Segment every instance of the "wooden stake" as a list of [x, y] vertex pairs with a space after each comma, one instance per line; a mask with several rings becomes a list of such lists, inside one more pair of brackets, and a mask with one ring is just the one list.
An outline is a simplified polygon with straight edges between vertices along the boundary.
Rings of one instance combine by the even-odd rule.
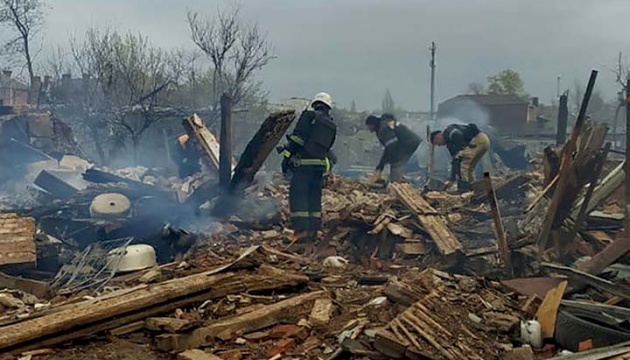
[[611, 144], [610, 142], [607, 142], [600, 155], [593, 172], [591, 175], [590, 184], [584, 197], [583, 202], [573, 227], [571, 229], [570, 234], [568, 237], [569, 241], [573, 241], [577, 233], [581, 230], [584, 225], [586, 216], [588, 215], [587, 211], [589, 203], [591, 199], [595, 189], [609, 150], [610, 150]]
[[558, 183], [547, 212], [543, 226], [539, 234], [538, 240], [540, 255], [546, 250], [551, 230], [559, 207], [563, 196], [563, 191], [568, 179], [568, 172], [577, 144], [577, 140], [586, 118], [586, 113], [591, 95], [594, 87], [598, 72], [596, 70], [592, 70], [589, 80], [581, 105], [580, 111], [575, 125], [570, 138], [564, 147], [562, 153], [562, 158], [560, 168], [558, 174]]
[[[626, 141], [625, 145], [626, 151], [625, 174], [630, 174], [630, 163], [629, 159], [630, 153], [630, 78], [628, 78], [626, 86]], [[630, 176], [627, 175], [625, 179], [625, 226], [624, 230], [626, 237], [630, 237], [630, 211], [629, 207], [630, 203]]]
[[231, 97], [227, 94], [223, 94], [221, 98], [221, 120], [219, 157], [219, 181], [220, 185], [223, 189], [227, 189], [230, 183], [232, 172], [232, 104], [233, 102]]
[[509, 250], [501, 217], [500, 210], [498, 206], [496, 195], [493, 188], [491, 178], [489, 172], [484, 172], [484, 185], [485, 185], [495, 227], [497, 239], [497, 243], [501, 258], [511, 277], [513, 277], [514, 273], [511, 261], [510, 251]]

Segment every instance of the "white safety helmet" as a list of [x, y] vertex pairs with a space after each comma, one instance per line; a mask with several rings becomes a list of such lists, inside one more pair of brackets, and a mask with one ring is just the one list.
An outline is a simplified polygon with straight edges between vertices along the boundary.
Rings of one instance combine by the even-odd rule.
[[325, 92], [319, 92], [321, 93], [316, 94], [312, 101], [311, 100], [311, 105], [312, 107], [314, 103], [319, 102], [320, 102], [326, 105], [331, 108], [333, 107], [333, 101], [331, 95]]

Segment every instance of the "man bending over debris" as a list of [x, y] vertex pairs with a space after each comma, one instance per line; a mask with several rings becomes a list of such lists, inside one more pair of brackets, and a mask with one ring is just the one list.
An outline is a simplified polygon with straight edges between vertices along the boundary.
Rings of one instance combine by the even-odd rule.
[[462, 192], [471, 190], [471, 185], [475, 180], [475, 168], [480, 159], [483, 157], [490, 147], [490, 141], [487, 135], [479, 130], [475, 124], [462, 125], [458, 124], [451, 124], [443, 131], [435, 131], [430, 134], [430, 140], [433, 145], [442, 146], [446, 145], [452, 158], [451, 167], [451, 175], [449, 180], [445, 185], [446, 189], [450, 188], [453, 182], [457, 181], [458, 191]]
[[369, 131], [376, 133], [378, 139], [385, 148], [377, 167], [372, 178], [373, 183], [381, 180], [383, 170], [386, 164], [390, 164], [390, 182], [397, 182], [402, 180], [405, 168], [410, 159], [417, 149], [421, 141], [420, 137], [404, 125], [397, 122], [393, 114], [385, 113], [380, 118], [373, 115], [368, 116], [365, 122]]
[[331, 171], [331, 150], [336, 137], [336, 126], [330, 114], [333, 102], [331, 96], [327, 93], [321, 92], [316, 95], [311, 103], [312, 110], [305, 110], [301, 115], [291, 135], [287, 136], [288, 143], [285, 147], [282, 167], [283, 175], [292, 172], [290, 183], [289, 202], [292, 229], [296, 231], [295, 240], [306, 238], [315, 238], [321, 226], [321, 204], [323, 177]]

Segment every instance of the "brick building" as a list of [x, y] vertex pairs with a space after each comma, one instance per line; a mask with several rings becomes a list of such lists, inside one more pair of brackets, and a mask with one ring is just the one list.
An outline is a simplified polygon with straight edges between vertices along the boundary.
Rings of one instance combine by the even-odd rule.
[[0, 106], [14, 106], [27, 105], [29, 101], [29, 92], [30, 90], [28, 86], [18, 81], [12, 77], [12, 72], [8, 70], [4, 70], [0, 76]]
[[459, 95], [449, 99], [439, 104], [438, 113], [438, 118], [446, 118], [450, 117], [458, 119], [464, 122], [473, 122], [479, 124], [488, 124], [494, 127], [503, 135], [517, 135], [526, 129], [528, 123], [533, 123], [536, 119], [536, 107], [527, 101], [512, 95], [485, 94], [483, 95]]

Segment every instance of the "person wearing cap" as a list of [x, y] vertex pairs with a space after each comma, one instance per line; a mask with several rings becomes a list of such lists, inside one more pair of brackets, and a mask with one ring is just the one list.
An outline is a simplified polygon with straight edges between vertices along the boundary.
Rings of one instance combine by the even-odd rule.
[[324, 178], [329, 173], [336, 158], [332, 152], [332, 147], [335, 141], [337, 128], [330, 113], [333, 103], [331, 96], [327, 93], [322, 92], [317, 94], [311, 102], [311, 109], [303, 111], [291, 135], [287, 136], [288, 142], [284, 149], [282, 167], [283, 174], [291, 173], [289, 195], [291, 226], [295, 233], [295, 240], [306, 238], [314, 238], [321, 227], [321, 201]]
[[474, 124], [463, 125], [461, 124], [452, 124], [446, 127], [444, 131], [435, 131], [430, 134], [430, 140], [433, 145], [440, 146], [446, 146], [452, 158], [451, 167], [451, 174], [449, 180], [445, 185], [446, 190], [456, 181], [460, 192], [466, 191], [470, 191], [472, 184], [475, 180], [475, 168], [478, 163], [490, 148], [490, 141], [488, 136], [484, 133]]
[[178, 175], [182, 179], [201, 171], [201, 167], [199, 154], [192, 144], [188, 135], [184, 134], [178, 137], [173, 153], [173, 159], [176, 163], [178, 167]]
[[381, 180], [383, 170], [386, 164], [390, 164], [390, 182], [397, 182], [402, 180], [406, 166], [410, 159], [417, 149], [421, 142], [421, 138], [406, 126], [396, 121], [394, 115], [389, 113], [384, 113], [380, 118], [374, 115], [368, 116], [365, 122], [369, 131], [375, 133], [380, 143], [384, 146], [384, 150], [372, 178], [373, 183]]

